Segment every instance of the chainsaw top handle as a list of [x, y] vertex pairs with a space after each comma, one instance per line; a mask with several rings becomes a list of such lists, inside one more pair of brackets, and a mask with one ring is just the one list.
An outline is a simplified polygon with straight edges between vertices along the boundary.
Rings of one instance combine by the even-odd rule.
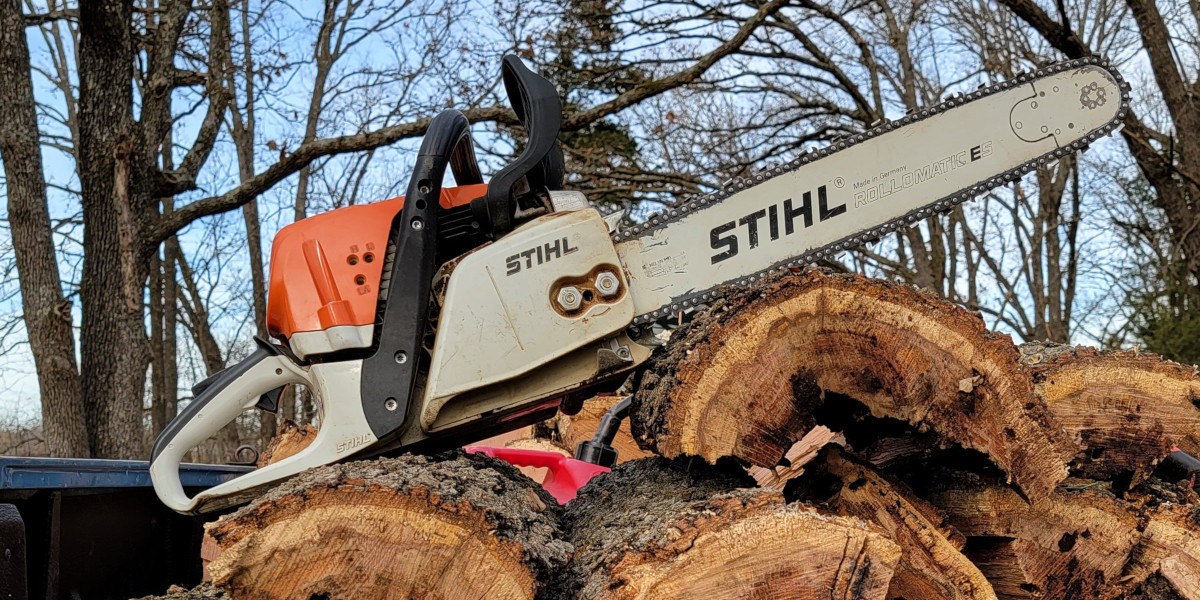
[[552, 83], [531, 70], [515, 55], [507, 55], [502, 60], [502, 78], [510, 104], [528, 135], [527, 143], [518, 157], [495, 174], [488, 186], [487, 195], [470, 203], [478, 221], [487, 225], [490, 236], [494, 238], [513, 230], [518, 210], [537, 208], [550, 191], [562, 189], [564, 161], [557, 139], [562, 123], [562, 104], [557, 91]]

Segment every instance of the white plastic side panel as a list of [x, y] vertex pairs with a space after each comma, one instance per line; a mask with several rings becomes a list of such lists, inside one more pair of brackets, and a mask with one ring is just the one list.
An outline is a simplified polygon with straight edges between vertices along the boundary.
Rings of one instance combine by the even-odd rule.
[[[534, 220], [493, 244], [463, 258], [451, 275], [440, 317], [422, 416], [422, 426], [428, 429], [447, 400], [456, 394], [516, 377], [580, 347], [623, 329], [633, 318], [633, 302], [605, 222], [594, 209], [557, 213]], [[607, 300], [595, 295], [591, 305], [571, 314], [556, 309], [554, 294], [563, 283], [584, 288], [592, 275], [601, 269], [615, 273], [620, 280], [619, 294]]]

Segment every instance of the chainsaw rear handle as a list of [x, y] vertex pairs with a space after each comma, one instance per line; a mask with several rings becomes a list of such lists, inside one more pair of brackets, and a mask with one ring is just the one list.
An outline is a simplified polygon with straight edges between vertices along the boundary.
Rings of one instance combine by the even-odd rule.
[[375, 439], [356, 403], [341, 403], [332, 407], [322, 405], [322, 425], [315, 440], [300, 453], [208, 489], [193, 497], [188, 497], [182, 486], [179, 474], [180, 461], [190, 449], [205, 441], [245, 411], [256, 406], [262, 395], [287, 384], [306, 384], [323, 401], [331, 397], [333, 389], [344, 396], [347, 389], [357, 389], [361, 360], [302, 367], [276, 347], [257, 338], [258, 348], [249, 357], [219, 373], [204, 384], [195, 398], [163, 431], [156, 440], [150, 464], [150, 474], [156, 494], [169, 508], [182, 513], [207, 512], [240, 503], [256, 495], [263, 486], [277, 482], [312, 467], [331, 462], [373, 443]]

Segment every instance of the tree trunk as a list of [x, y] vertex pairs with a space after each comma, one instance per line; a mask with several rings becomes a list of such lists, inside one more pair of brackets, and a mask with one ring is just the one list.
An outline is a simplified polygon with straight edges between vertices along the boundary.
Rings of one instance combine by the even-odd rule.
[[[224, 369], [226, 361], [212, 331], [207, 309], [196, 283], [194, 273], [186, 260], [179, 255], [178, 262], [188, 296], [184, 300], [184, 306], [189, 318], [190, 331], [200, 353], [205, 366], [205, 377], [211, 377]], [[198, 449], [198, 459], [204, 462], [224, 463], [234, 458], [241, 439], [237, 419], [228, 423], [206, 444]]]
[[1122, 491], [1142, 481], [1152, 473], [1157, 463], [1175, 447], [1200, 457], [1200, 375], [1195, 367], [1182, 365], [1137, 352], [1101, 352], [1094, 349], [1046, 344], [1025, 344], [1021, 349], [1023, 362], [1032, 370], [1037, 392], [1067, 431], [1079, 439], [1080, 450], [1071, 465], [1073, 473], [1083, 478], [1111, 480]]
[[756, 284], [752, 289], [734, 291], [673, 336], [667, 348], [653, 359], [632, 409], [632, 430], [639, 443], [665, 456], [698, 455], [710, 461], [732, 455], [762, 467], [773, 468], [791, 445], [817, 423], [845, 433], [853, 446], [850, 430], [867, 418], [898, 420], [934, 432], [944, 445], [955, 444], [984, 453], [1029, 497], [1045, 497], [1067, 474], [1066, 464], [1076, 449], [1033, 390], [1030, 375], [1018, 363], [1019, 355], [1008, 336], [988, 332], [979, 318], [932, 295], [906, 286], [853, 276], [810, 271]]
[[[238, 159], [239, 180], [243, 183], [253, 178], [255, 167], [256, 104], [255, 89], [256, 72], [252, 45], [249, 1], [245, 0], [241, 7], [241, 38], [243, 84], [245, 89], [244, 116], [235, 103], [232, 109], [232, 132]], [[266, 324], [266, 278], [263, 265], [262, 245], [257, 200], [253, 200], [242, 206], [243, 219], [246, 227], [248, 256], [251, 270], [251, 287], [253, 311], [256, 333], [262, 339], [268, 339]], [[258, 434], [260, 447], [265, 449], [276, 433], [276, 415], [263, 410], [259, 416], [259, 429]], [[230, 85], [231, 91], [236, 91], [236, 84], [231, 80]], [[232, 56], [232, 51], [223, 53], [227, 56]]]
[[162, 258], [156, 253], [151, 259], [148, 304], [150, 331], [151, 395], [150, 411], [151, 417], [151, 436], [157, 436], [164, 428], [169, 421], [167, 414], [167, 398], [174, 395], [174, 390], [167, 391], [165, 385], [165, 363], [163, 333], [163, 316], [164, 310], [162, 296], [164, 275]]
[[38, 376], [43, 432], [48, 454], [58, 457], [90, 457], [91, 452], [76, 360], [72, 324], [71, 303], [63, 297], [49, 214], [25, 26], [20, 0], [0, 0], [0, 124], [0, 154], [6, 180], [8, 215], [20, 286], [25, 327]]
[[322, 467], [301, 475], [207, 528], [221, 552], [208, 566], [213, 581], [237, 598], [447, 598], [530, 599], [568, 559], [570, 546], [556, 539], [555, 503], [552, 497], [509, 465], [483, 456], [458, 456], [446, 459], [411, 456]]
[[[253, 310], [257, 337], [268, 339], [266, 324], [266, 276], [263, 264], [262, 246], [257, 201], [251, 201], [243, 206], [243, 216], [246, 227], [248, 252], [251, 267]], [[259, 412], [258, 435], [260, 447], [264, 447], [275, 436], [277, 427], [277, 414], [263, 410]], [[249, 178], [253, 173], [252, 165], [243, 176]]]
[[[178, 298], [175, 262], [177, 239], [173, 236], [162, 245], [165, 258], [160, 258], [157, 248], [152, 258], [150, 270], [150, 350], [152, 375], [151, 406], [151, 436], [157, 436], [176, 414], [178, 386], [176, 333]], [[173, 167], [172, 137], [169, 132], [161, 154], [164, 170]], [[161, 204], [161, 209], [165, 214], [173, 210], [174, 198], [165, 198]]]
[[901, 547], [901, 555], [886, 596], [895, 599], [937, 598], [952, 599], [996, 599], [995, 593], [979, 568], [960, 552], [966, 539], [954, 528], [944, 523], [944, 518], [935, 508], [918, 498], [902, 484], [892, 483], [868, 464], [850, 457], [836, 445], [825, 446], [818, 458], [804, 467], [804, 472], [788, 490], [788, 497], [815, 503], [840, 515], [859, 518], [878, 526]]
[[[165, 414], [168, 422], [175, 417], [178, 411], [178, 335], [177, 330], [179, 310], [179, 289], [177, 275], [177, 266], [180, 250], [177, 238], [173, 236], [164, 242], [163, 276], [163, 347], [161, 351], [163, 362], [163, 388], [165, 396]], [[164, 210], [168, 210], [172, 205], [164, 201]]]
[[132, 3], [125, 0], [114, 2], [85, 2], [79, 6], [79, 124], [78, 162], [85, 227], [83, 270], [80, 291], [83, 318], [81, 330], [82, 385], [87, 424], [95, 455], [108, 458], [144, 458], [142, 404], [148, 359], [142, 297], [149, 255], [142, 250], [135, 235], [145, 216], [146, 199], [138, 188], [148, 179], [132, 117], [132, 72], [133, 66]]

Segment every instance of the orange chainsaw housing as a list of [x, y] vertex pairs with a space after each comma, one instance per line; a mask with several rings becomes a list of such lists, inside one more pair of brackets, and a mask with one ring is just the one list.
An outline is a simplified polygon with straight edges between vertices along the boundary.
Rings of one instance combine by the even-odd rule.
[[[358, 326], [375, 324], [379, 285], [391, 224], [404, 205], [404, 196], [368, 204], [344, 207], [310, 217], [282, 228], [273, 240], [270, 268], [267, 315], [267, 327], [270, 335], [285, 340], [298, 332], [321, 331], [337, 326]], [[440, 207], [451, 208], [465, 205], [486, 193], [486, 183], [441, 189]]]

